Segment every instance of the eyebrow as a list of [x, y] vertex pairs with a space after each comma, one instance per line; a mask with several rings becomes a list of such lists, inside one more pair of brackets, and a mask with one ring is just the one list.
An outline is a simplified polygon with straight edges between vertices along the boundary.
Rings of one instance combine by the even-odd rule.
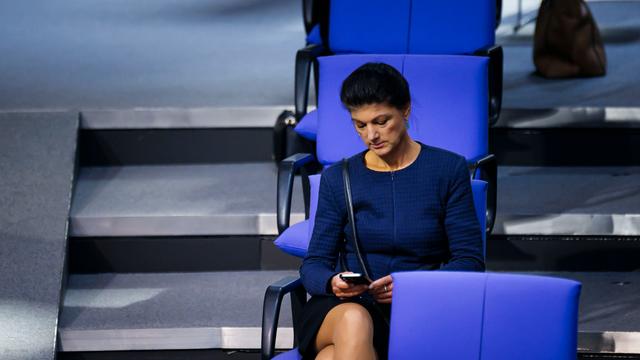
[[[381, 118], [385, 117], [389, 117], [393, 115], [389, 113], [383, 113], [385, 114], [381, 114], [372, 119], [371, 121], [375, 121], [380, 119]], [[366, 122], [352, 117], [352, 120], [356, 122], [360, 122], [362, 123]]]

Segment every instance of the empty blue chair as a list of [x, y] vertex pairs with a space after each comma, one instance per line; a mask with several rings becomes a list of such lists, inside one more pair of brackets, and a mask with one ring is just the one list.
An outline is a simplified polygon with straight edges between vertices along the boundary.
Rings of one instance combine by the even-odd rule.
[[306, 139], [314, 140], [315, 136], [315, 117], [301, 119], [307, 112], [310, 71], [314, 68], [316, 81], [319, 75], [316, 59], [320, 56], [334, 54], [426, 54], [473, 55], [486, 57], [491, 60], [489, 66], [488, 99], [489, 123], [494, 124], [499, 117], [502, 95], [503, 52], [501, 47], [495, 45], [495, 30], [500, 4], [493, 0], [438, 1], [434, 0], [351, 0], [317, 1], [305, 0], [304, 4], [305, 24], [309, 33], [307, 46], [299, 50], [296, 56], [295, 83], [295, 112], [290, 123], [297, 123], [296, 132]]
[[[488, 59], [480, 57], [433, 55], [342, 55], [319, 58], [319, 68], [323, 75], [320, 80], [318, 109], [315, 113], [318, 118], [316, 158], [309, 154], [296, 154], [283, 161], [280, 165], [278, 179], [278, 227], [280, 234], [275, 243], [284, 251], [295, 256], [304, 257], [311, 234], [319, 185], [319, 175], [310, 176], [307, 185], [306, 209], [309, 219], [289, 227], [289, 218], [294, 176], [297, 170], [314, 161], [325, 167], [365, 149], [352, 124], [350, 115], [340, 102], [339, 93], [342, 82], [351, 72], [364, 63], [375, 61], [390, 64], [403, 73], [410, 85], [412, 96], [412, 108], [409, 130], [413, 138], [426, 144], [440, 147], [459, 153], [468, 159], [471, 175], [475, 175], [491, 156], [487, 155], [487, 95], [486, 88]], [[298, 320], [296, 313], [305, 304], [306, 294], [299, 279], [291, 278], [270, 286], [265, 297], [263, 317], [263, 358], [267, 359], [272, 357], [280, 304], [284, 294], [292, 292], [294, 323]], [[486, 202], [487, 182], [474, 179], [472, 185], [477, 215], [482, 227], [486, 230]]]
[[389, 359], [489, 360], [536, 359], [575, 360], [577, 356], [577, 324], [580, 283], [570, 280], [539, 276], [486, 273], [440, 272], [407, 272], [391, 274], [394, 280], [389, 352]]

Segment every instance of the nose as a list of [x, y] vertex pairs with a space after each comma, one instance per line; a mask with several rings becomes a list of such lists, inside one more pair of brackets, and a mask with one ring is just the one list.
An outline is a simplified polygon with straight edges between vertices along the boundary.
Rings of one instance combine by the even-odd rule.
[[376, 128], [371, 124], [368, 124], [367, 127], [367, 139], [368, 141], [372, 141], [378, 138], [379, 136], [379, 135]]

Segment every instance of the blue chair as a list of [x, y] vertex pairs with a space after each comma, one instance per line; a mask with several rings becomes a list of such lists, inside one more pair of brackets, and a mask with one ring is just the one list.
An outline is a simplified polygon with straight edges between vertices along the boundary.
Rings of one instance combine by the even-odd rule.
[[[275, 242], [282, 250], [294, 256], [303, 257], [306, 252], [312, 228], [319, 187], [319, 175], [305, 177], [305, 211], [308, 219], [289, 227], [289, 219], [294, 177], [295, 172], [314, 161], [323, 166], [330, 165], [365, 149], [352, 124], [348, 111], [341, 105], [339, 95], [342, 82], [351, 72], [364, 63], [374, 61], [390, 64], [403, 73], [409, 82], [412, 94], [412, 109], [409, 130], [413, 138], [426, 144], [445, 148], [465, 156], [468, 160], [477, 215], [483, 229], [487, 229], [486, 200], [487, 182], [475, 178], [485, 166], [491, 166], [492, 156], [487, 154], [487, 94], [486, 90], [488, 58], [451, 55], [339, 55], [319, 58], [320, 81], [318, 107], [315, 113], [318, 118], [318, 129], [316, 146], [317, 159], [310, 154], [296, 154], [281, 162], [278, 177], [278, 207], [277, 212], [279, 236]], [[291, 293], [294, 325], [298, 320], [298, 313], [306, 301], [306, 294], [298, 278], [289, 278], [269, 287], [266, 291], [263, 316], [262, 353], [264, 359], [270, 359], [273, 355], [280, 305], [284, 294]], [[487, 233], [483, 231], [483, 239]]]
[[[327, 43], [328, 33], [330, 4], [330, 0], [302, 0], [303, 10], [303, 17], [306, 34], [306, 41], [307, 45], [312, 44], [322, 45], [323, 43]], [[495, 24], [494, 28], [497, 29], [501, 21], [502, 5], [502, 0], [496, 0], [495, 7]], [[466, 24], [459, 24], [457, 28], [462, 30]], [[387, 5], [392, 5], [391, 3], [387, 3]]]
[[[313, 117], [302, 120], [307, 111], [310, 73], [314, 70], [317, 88], [318, 73], [317, 57], [334, 54], [427, 54], [472, 55], [487, 57], [490, 61], [488, 90], [489, 94], [489, 125], [497, 122], [500, 113], [502, 97], [503, 52], [501, 47], [495, 45], [495, 29], [501, 6], [500, 1], [490, 0], [439, 1], [431, 0], [350, 0], [346, 1], [306, 0], [303, 4], [308, 46], [297, 51], [295, 74], [295, 113], [290, 115], [289, 123], [296, 124], [296, 132], [306, 139], [314, 140], [316, 133]], [[291, 145], [288, 154], [294, 149], [296, 145]]]
[[536, 359], [575, 360], [577, 356], [577, 328], [578, 306], [581, 284], [571, 280], [539, 276], [484, 273], [441, 272], [405, 272], [392, 274], [394, 286], [390, 332], [389, 359], [409, 359], [470, 360], [480, 359], [503, 360], [532, 360]]

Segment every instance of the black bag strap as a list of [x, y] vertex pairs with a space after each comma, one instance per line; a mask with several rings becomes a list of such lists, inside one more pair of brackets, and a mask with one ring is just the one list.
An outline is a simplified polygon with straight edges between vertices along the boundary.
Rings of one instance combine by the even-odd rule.
[[[357, 258], [363, 271], [363, 275], [370, 281], [372, 281], [370, 277], [363, 259], [360, 249], [359, 245], [359, 241], [357, 235], [353, 205], [350, 181], [348, 160], [343, 158], [342, 163], [342, 175], [344, 184], [344, 188], [348, 218], [349, 222], [351, 225], [352, 234]], [[343, 268], [347, 269], [345, 265], [346, 261], [344, 261], [341, 256], [341, 261], [343, 261]]]

